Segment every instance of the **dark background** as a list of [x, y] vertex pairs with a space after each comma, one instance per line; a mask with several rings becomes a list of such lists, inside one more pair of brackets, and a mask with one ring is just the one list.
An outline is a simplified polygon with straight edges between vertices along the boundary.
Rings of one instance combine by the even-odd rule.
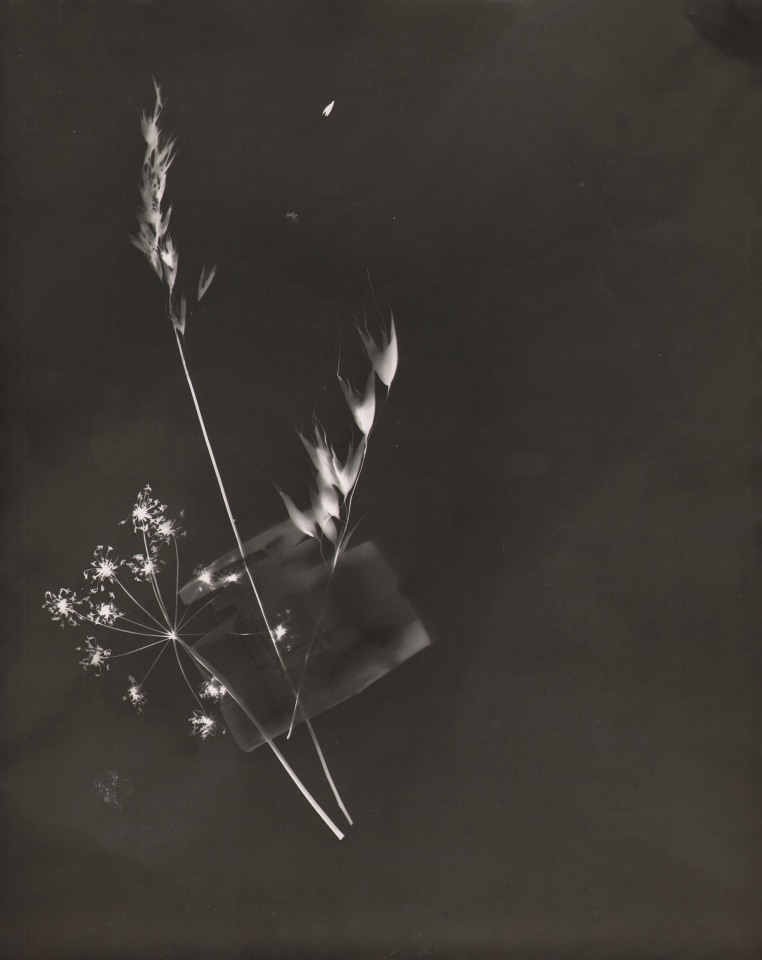
[[[5, 453], [4, 795], [2, 956], [10, 958], [294, 958], [298, 957], [755, 958], [762, 954], [760, 863], [759, 535], [762, 434], [758, 421], [762, 171], [762, 52], [753, 24], [728, 2], [681, 6], [663, 0], [492, 2], [85, 2], [5, 3], [2, 52]], [[330, 409], [339, 339], [353, 351], [352, 313], [371, 306], [368, 270], [380, 302], [397, 316], [402, 362], [357, 495], [365, 535], [378, 543], [434, 640], [434, 646], [315, 724], [356, 825], [339, 844], [312, 814], [268, 752], [240, 753], [228, 735], [202, 743], [188, 736], [189, 697], [168, 663], [157, 669], [153, 698], [140, 716], [122, 702], [129, 659], [99, 679], [82, 675], [75, 631], [61, 631], [41, 609], [44, 590], [76, 585], [96, 543], [122, 543], [124, 519], [144, 482], [185, 519], [184, 572], [233, 546], [176, 356], [159, 284], [129, 240], [143, 150], [138, 113], [153, 106], [152, 74], [166, 93], [165, 126], [179, 137], [169, 189], [183, 281], [192, 286], [201, 263], [219, 263], [218, 277], [188, 328], [188, 355], [242, 533], [249, 537], [285, 516], [271, 480], [300, 491], [308, 475], [294, 431], [319, 401]], [[295, 766], [325, 796], [303, 735], [288, 747]], [[119, 776], [118, 808], [93, 788], [113, 771]]]

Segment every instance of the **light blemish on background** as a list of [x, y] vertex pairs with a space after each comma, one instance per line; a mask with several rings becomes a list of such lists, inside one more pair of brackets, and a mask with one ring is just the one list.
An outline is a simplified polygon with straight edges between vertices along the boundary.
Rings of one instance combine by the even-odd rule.
[[121, 795], [129, 790], [129, 780], [120, 776], [116, 771], [107, 771], [104, 775], [93, 780], [92, 789], [93, 793], [101, 799], [106, 804], [121, 810]]

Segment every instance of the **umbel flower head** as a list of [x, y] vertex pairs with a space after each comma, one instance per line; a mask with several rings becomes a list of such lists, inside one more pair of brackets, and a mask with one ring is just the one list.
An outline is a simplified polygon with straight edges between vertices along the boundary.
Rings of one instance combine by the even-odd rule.
[[151, 496], [152, 492], [151, 486], [147, 484], [138, 494], [130, 518], [121, 522], [124, 523], [132, 521], [134, 532], [151, 533], [158, 523], [163, 522], [166, 511], [166, 506]]
[[60, 622], [62, 627], [67, 624], [76, 625], [79, 621], [78, 605], [80, 602], [73, 591], [62, 587], [57, 593], [46, 591], [43, 606], [50, 614], [53, 620]]
[[217, 702], [221, 701], [227, 692], [225, 687], [215, 679], [211, 678], [202, 684], [199, 695], [203, 699], [209, 699]]
[[133, 574], [136, 580], [146, 582], [150, 582], [154, 576], [156, 576], [163, 562], [149, 550], [148, 555], [140, 553], [136, 554], [128, 561], [126, 561], [126, 565]]
[[129, 686], [127, 692], [122, 699], [129, 702], [140, 712], [146, 701], [147, 697], [142, 687], [142, 684], [138, 682], [134, 676], [129, 676]]
[[119, 619], [123, 617], [124, 613], [116, 606], [114, 593], [108, 593], [108, 599], [103, 599], [90, 604], [90, 619], [98, 625], [111, 626]]
[[[126, 650], [118, 649], [115, 653], [95, 636], [89, 634], [77, 649], [81, 655], [80, 664], [84, 671], [99, 675], [108, 670], [113, 659], [155, 649], [154, 659], [141, 680], [130, 674], [128, 688], [122, 699], [140, 712], [148, 700], [144, 685], [146, 678], [167, 648], [172, 646], [183, 679], [196, 702], [201, 706], [201, 699], [190, 683], [180, 655], [188, 657], [196, 669], [201, 669], [206, 679], [200, 696], [219, 701], [227, 692], [223, 684], [195, 659], [192, 647], [183, 637], [184, 630], [196, 614], [188, 610], [181, 614], [178, 600], [179, 552], [173, 551], [177, 566], [172, 577], [174, 597], [164, 595], [158, 576], [166, 562], [161, 557], [162, 549], [184, 534], [177, 520], [168, 516], [166, 506], [154, 496], [149, 484], [138, 493], [129, 517], [120, 522], [120, 527], [131, 523], [133, 533], [142, 540], [143, 550], [122, 561], [111, 546], [97, 545], [90, 563], [83, 572], [85, 591], [80, 595], [67, 588], [46, 592], [43, 607], [60, 626], [85, 624], [110, 633], [116, 642], [129, 639]], [[191, 730], [205, 739], [216, 731], [218, 723], [202, 709], [191, 720]], [[130, 576], [137, 586], [126, 582]]]
[[108, 660], [111, 654], [111, 649], [105, 649], [92, 637], [87, 637], [85, 643], [85, 647], [78, 647], [77, 649], [84, 652], [85, 656], [79, 663], [86, 671], [92, 669], [100, 676], [103, 669], [109, 670]]
[[151, 537], [154, 542], [159, 541], [166, 543], [180, 536], [184, 536], [184, 532], [180, 527], [177, 519], [172, 519], [165, 517], [155, 524], [155, 526], [151, 532]]
[[207, 714], [201, 710], [195, 710], [190, 720], [193, 733], [199, 735], [203, 741], [216, 733], [217, 725], [217, 720], [212, 716]]
[[101, 544], [95, 548], [92, 566], [84, 572], [85, 579], [91, 581], [93, 585], [91, 592], [104, 589], [104, 584], [113, 583], [121, 565], [121, 561], [113, 553], [113, 548], [109, 546], [104, 548]]
[[[144, 534], [149, 552], [149, 559], [137, 553], [133, 558], [134, 561], [144, 560], [144, 564], [149, 563], [149, 573], [157, 572], [151, 567], [149, 561], [157, 554], [159, 546], [177, 537], [184, 536], [184, 532], [179, 525], [179, 519], [172, 519], [166, 516], [167, 507], [157, 499], [152, 496], [152, 488], [147, 483], [138, 494], [130, 517], [120, 522], [124, 524], [132, 522], [134, 531]], [[129, 561], [128, 565], [134, 573], [138, 564]]]

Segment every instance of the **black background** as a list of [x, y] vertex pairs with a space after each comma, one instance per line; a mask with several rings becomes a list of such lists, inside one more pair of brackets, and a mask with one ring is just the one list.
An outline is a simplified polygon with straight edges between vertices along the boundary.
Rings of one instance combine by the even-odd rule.
[[[3, 956], [11, 958], [573, 957], [748, 958], [760, 956], [758, 531], [762, 433], [758, 427], [762, 64], [752, 28], [736, 18], [717, 46], [665, 0], [493, 2], [28, 2], [4, 5], [2, 50], [6, 505], [5, 521]], [[285, 515], [271, 480], [298, 491], [308, 475], [293, 428], [332, 404], [337, 350], [356, 351], [351, 317], [376, 298], [397, 317], [402, 362], [357, 494], [365, 533], [382, 548], [435, 645], [315, 724], [356, 825], [339, 844], [316, 818], [267, 752], [238, 753], [229, 735], [202, 743], [188, 736], [189, 697], [167, 663], [157, 670], [155, 695], [140, 716], [122, 702], [129, 660], [97, 680], [79, 669], [76, 632], [60, 630], [41, 609], [44, 590], [76, 585], [96, 543], [122, 543], [121, 521], [145, 482], [175, 511], [185, 508], [184, 572], [233, 546], [176, 355], [159, 285], [130, 242], [143, 149], [138, 115], [153, 106], [152, 74], [163, 84], [166, 129], [179, 137], [169, 189], [183, 281], [192, 286], [202, 263], [220, 265], [216, 281], [188, 327], [188, 357], [242, 532], [249, 537]], [[300, 733], [288, 755], [323, 798], [308, 743]], [[92, 784], [118, 772], [121, 806], [104, 803]]]

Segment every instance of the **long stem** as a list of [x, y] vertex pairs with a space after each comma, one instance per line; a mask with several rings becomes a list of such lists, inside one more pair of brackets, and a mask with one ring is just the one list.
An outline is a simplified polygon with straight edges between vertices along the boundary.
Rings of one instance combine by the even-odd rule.
[[[301, 694], [307, 672], [307, 667], [311, 652], [318, 634], [322, 620], [326, 612], [327, 606], [324, 604], [320, 614], [314, 624], [311, 637], [305, 653], [296, 699], [286, 739], [290, 739], [295, 725], [298, 711], [301, 704]], [[327, 601], [328, 592], [333, 579], [329, 576], [328, 584], [326, 589], [325, 600]]]
[[200, 666], [220, 683], [261, 735], [282, 766], [310, 805], [339, 840], [345, 836], [315, 799], [286, 760], [269, 735], [256, 718], [244, 701], [231, 686], [228, 680], [217, 671], [204, 657], [200, 655], [181, 638], [178, 638], [178, 642], [185, 650]]
[[178, 620], [178, 610], [180, 573], [179, 554], [177, 543], [177, 537], [172, 537], [173, 541], [175, 557], [175, 585], [174, 608], [173, 629], [177, 630]]
[[174, 327], [176, 341], [187, 382], [202, 433], [225, 508], [243, 564], [259, 607], [262, 616], [269, 633], [273, 635], [258, 591], [246, 562], [246, 554], [227, 495], [208, 434], [203, 416], [188, 367], [182, 342], [179, 331]]
[[337, 804], [342, 813], [350, 826], [353, 825], [353, 821], [339, 793], [331, 774], [319, 742], [312, 725], [308, 718], [305, 718], [305, 723], [321, 765], [325, 777], [330, 787]]
[[[236, 524], [214, 453], [187, 363], [180, 332], [174, 327], [176, 341], [181, 361], [198, 420], [223, 502], [244, 568], [284, 676], [296, 702], [298, 697], [286, 666], [279, 649], [260, 596], [247, 562], [246, 552]], [[351, 825], [352, 821], [332, 779], [309, 718], [304, 719], [330, 787], [339, 806]], [[246, 709], [247, 716], [252, 716]]]

